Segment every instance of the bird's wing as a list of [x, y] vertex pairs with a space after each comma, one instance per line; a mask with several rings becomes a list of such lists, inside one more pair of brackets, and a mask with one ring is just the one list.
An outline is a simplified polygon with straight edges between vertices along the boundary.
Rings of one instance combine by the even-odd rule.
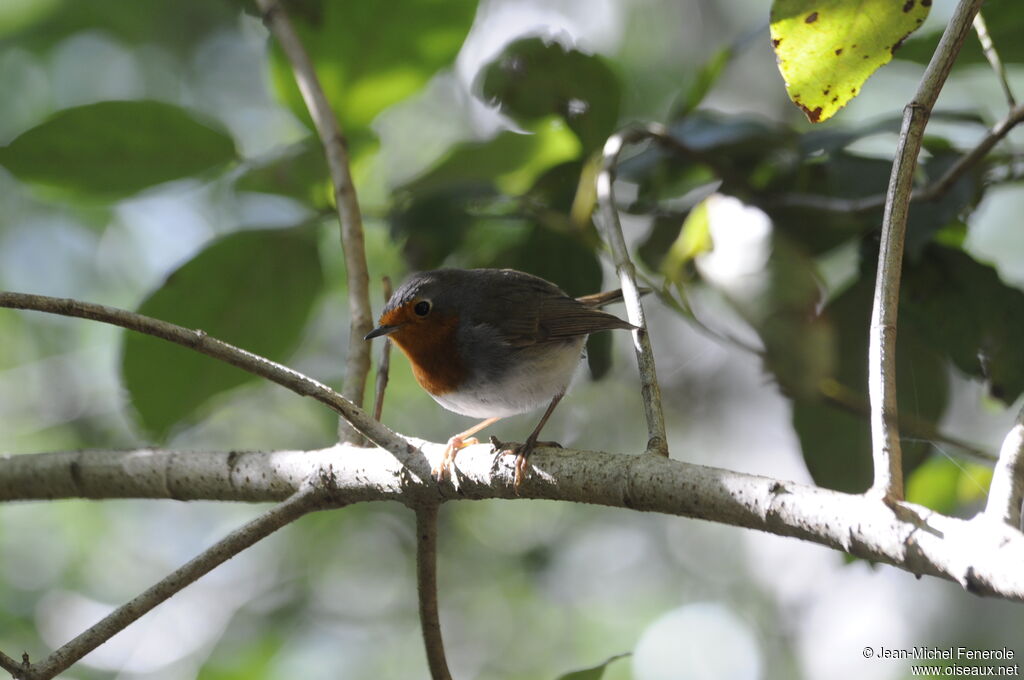
[[633, 325], [615, 316], [591, 307], [559, 292], [553, 292], [538, 298], [533, 296], [530, 302], [509, 300], [509, 304], [517, 305], [522, 312], [513, 321], [506, 317], [501, 327], [506, 341], [513, 346], [525, 346], [550, 342], [556, 342], [604, 330], [621, 329], [634, 329]]

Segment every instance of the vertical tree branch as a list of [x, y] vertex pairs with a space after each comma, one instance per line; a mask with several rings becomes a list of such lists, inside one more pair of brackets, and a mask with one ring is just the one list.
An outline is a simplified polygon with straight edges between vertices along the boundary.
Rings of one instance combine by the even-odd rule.
[[668, 133], [660, 126], [652, 124], [646, 127], [629, 129], [614, 135], [607, 140], [603, 150], [602, 168], [597, 178], [597, 198], [600, 216], [599, 225], [611, 250], [622, 289], [629, 321], [639, 328], [633, 332], [635, 349], [641, 381], [643, 404], [648, 431], [647, 451], [668, 457], [668, 448], [660, 389], [656, 374], [653, 352], [646, 326], [646, 321], [636, 280], [636, 272], [626, 246], [614, 196], [615, 173], [620, 155], [625, 145], [651, 137], [658, 139], [666, 137]]
[[869, 337], [869, 368], [868, 383], [870, 400], [874, 480], [871, 493], [887, 500], [901, 500], [904, 494], [897, 408], [895, 350], [899, 292], [906, 225], [916, 166], [924, 130], [935, 102], [969, 31], [982, 0], [961, 0], [958, 5], [922, 78], [915, 96], [905, 108], [902, 127], [887, 191]]
[[[378, 421], [381, 419], [385, 392], [389, 378], [391, 346], [390, 338], [385, 337], [382, 345], [380, 362], [378, 367], [375, 385], [375, 395], [373, 411], [373, 418]], [[385, 306], [392, 295], [392, 283], [389, 276], [383, 276], [382, 281], [382, 288], [384, 299]]]
[[429, 668], [433, 680], [452, 680], [447, 664], [439, 619], [437, 587], [437, 543], [438, 505], [432, 503], [416, 508], [416, 562], [419, 615]]
[[[370, 345], [362, 339], [372, 328], [372, 316], [369, 299], [369, 284], [361, 214], [350, 170], [346, 141], [336, 117], [321, 86], [312, 63], [287, 15], [281, 2], [276, 0], [256, 0], [267, 26], [279, 43], [292, 66], [295, 78], [324, 149], [332, 181], [341, 230], [341, 240], [346, 266], [348, 297], [351, 320], [344, 382], [341, 394], [358, 406], [363, 406], [365, 386], [370, 367]], [[358, 434], [346, 421], [339, 420], [339, 438], [343, 441], [354, 441]]]
[[46, 680], [54, 677], [143, 615], [216, 567], [275, 531], [316, 508], [318, 486], [309, 483], [288, 499], [230, 534], [136, 597], [115, 610], [103, 619], [51, 654], [42, 662], [33, 666], [24, 675], [25, 680]]
[[1018, 414], [1014, 425], [1005, 438], [1000, 451], [998, 461], [993, 473], [985, 515], [1017, 529], [1021, 529], [1021, 510], [1024, 497], [1024, 407]]

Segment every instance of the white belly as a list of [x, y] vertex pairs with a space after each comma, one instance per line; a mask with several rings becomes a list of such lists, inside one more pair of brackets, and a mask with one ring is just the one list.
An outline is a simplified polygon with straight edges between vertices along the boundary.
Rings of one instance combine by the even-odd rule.
[[469, 384], [457, 391], [432, 397], [445, 408], [463, 415], [479, 418], [504, 417], [519, 414], [547, 405], [554, 396], [566, 390], [580, 361], [585, 337], [581, 337], [576, 341], [565, 343], [562, 347], [550, 348], [541, 356], [537, 356], [527, 364], [510, 370], [498, 380]]

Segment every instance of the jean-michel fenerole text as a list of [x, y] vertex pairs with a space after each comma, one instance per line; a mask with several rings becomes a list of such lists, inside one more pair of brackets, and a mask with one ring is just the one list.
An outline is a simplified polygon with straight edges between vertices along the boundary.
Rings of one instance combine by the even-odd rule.
[[947, 660], [1011, 660], [1015, 658], [1015, 650], [1004, 647], [993, 649], [977, 649], [962, 647], [951, 647], [945, 648], [931, 647], [889, 648], [880, 647], [876, 658], [883, 659]]

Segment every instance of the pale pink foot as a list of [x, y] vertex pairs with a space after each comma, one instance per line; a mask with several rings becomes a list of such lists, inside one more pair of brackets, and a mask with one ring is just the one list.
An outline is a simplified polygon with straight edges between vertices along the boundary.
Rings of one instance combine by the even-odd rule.
[[440, 483], [449, 475], [458, 451], [463, 448], [473, 445], [478, 444], [479, 440], [475, 437], [465, 437], [461, 435], [455, 435], [448, 440], [446, 447], [441, 460], [432, 470], [432, 474], [436, 482]]

